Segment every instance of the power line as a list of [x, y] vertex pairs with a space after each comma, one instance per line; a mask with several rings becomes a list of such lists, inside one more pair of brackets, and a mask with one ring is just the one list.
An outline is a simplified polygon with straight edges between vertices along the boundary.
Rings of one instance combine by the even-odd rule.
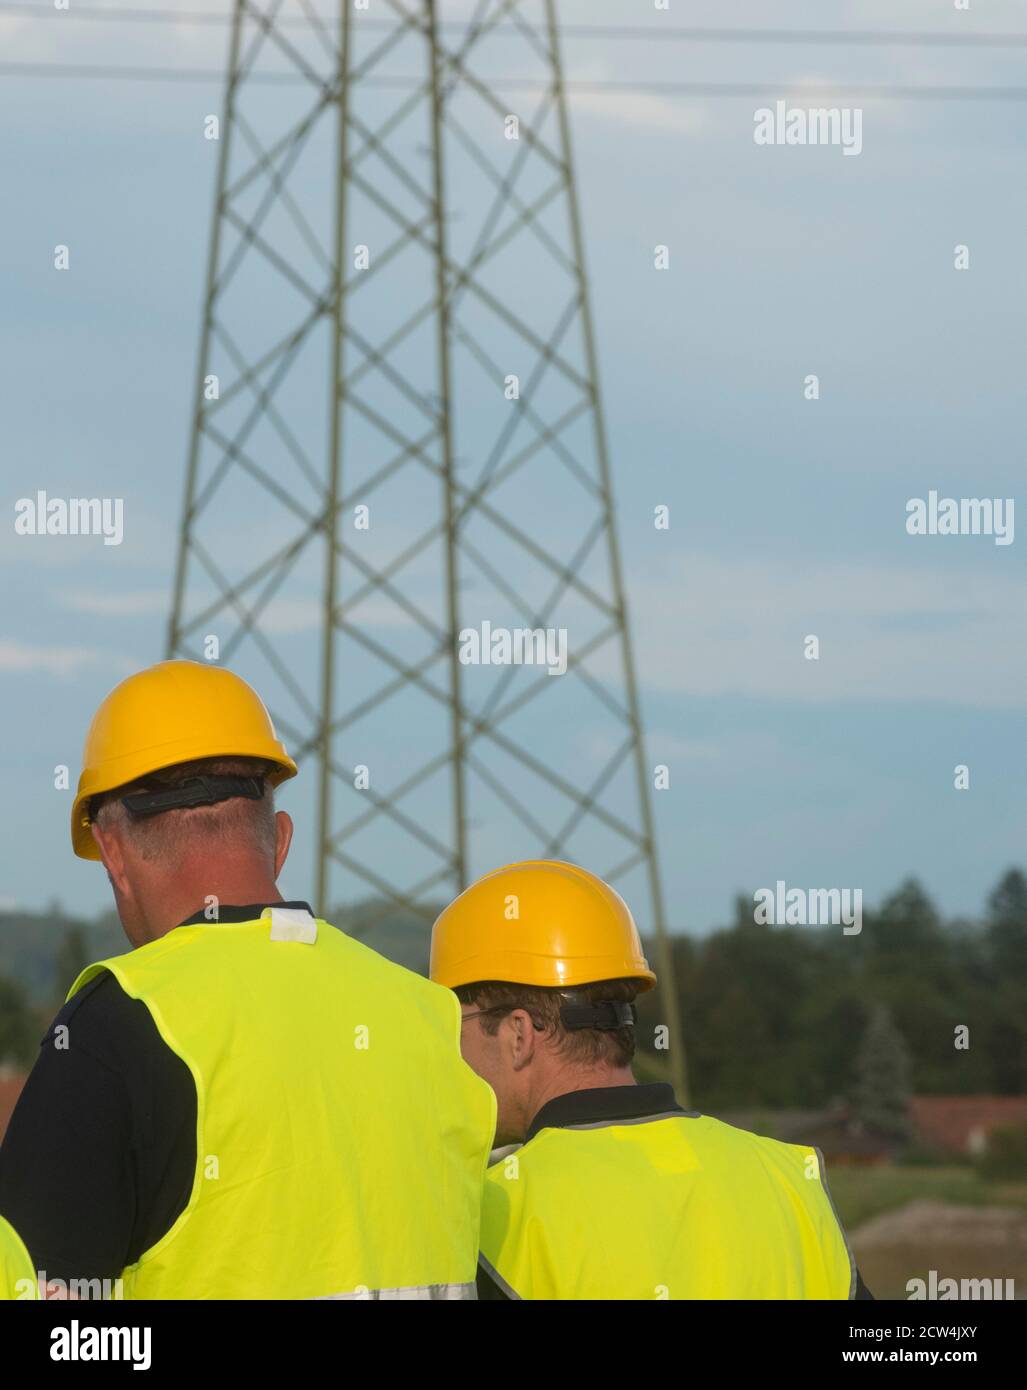
[[[565, 81], [563, 85], [570, 93], [639, 92], [698, 97], [780, 97], [782, 92], [826, 99], [832, 95], [873, 99], [974, 100], [1022, 101], [1027, 98], [1027, 86], [914, 85], [843, 83], [796, 84], [786, 80], [730, 83], [673, 81], [584, 79]], [[0, 62], [0, 77], [24, 77], [196, 83], [225, 81], [222, 69], [200, 69], [78, 64]], [[247, 74], [247, 82], [285, 85], [310, 84], [311, 78], [294, 71], [255, 71]], [[543, 78], [482, 77], [481, 82], [500, 89], [541, 90], [547, 85]], [[373, 80], [362, 79], [365, 85], [386, 89], [413, 90], [425, 85], [422, 77], [384, 76]]]
[[661, 30], [653, 26], [576, 25], [561, 25], [561, 36], [588, 38], [634, 39], [724, 43], [846, 43], [876, 45], [996, 46], [1027, 45], [1027, 34], [975, 34], [967, 35], [909, 31], [734, 29], [710, 29], [698, 27], [671, 27]]
[[[632, 26], [570, 23], [559, 26], [563, 38], [726, 43], [796, 43], [803, 44], [846, 43], [868, 45], [971, 47], [1027, 46], [1026, 33], [937, 33], [926, 31], [846, 30], [682, 27], [653, 24]], [[40, 19], [196, 25], [222, 27], [232, 22], [231, 11], [183, 11], [117, 6], [74, 7], [64, 12], [27, 3], [0, 3], [0, 15], [25, 16]], [[280, 16], [271, 21], [274, 27], [309, 27], [313, 21], [325, 27], [338, 27], [338, 16], [299, 16]], [[395, 27], [394, 21], [365, 18], [357, 22], [360, 29], [386, 31]], [[440, 31], [469, 32], [476, 27], [471, 21], [439, 21]], [[517, 35], [520, 27], [509, 21], [499, 21], [490, 30], [490, 34]], [[250, 11], [251, 18], [259, 18], [258, 11]]]

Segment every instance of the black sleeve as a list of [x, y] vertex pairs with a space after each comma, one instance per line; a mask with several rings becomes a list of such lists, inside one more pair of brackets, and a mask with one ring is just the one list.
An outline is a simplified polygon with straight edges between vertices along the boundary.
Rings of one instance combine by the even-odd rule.
[[196, 1163], [196, 1091], [189, 1069], [164, 1043], [145, 1004], [129, 998], [106, 971], [64, 1005], [51, 1026], [13, 1114], [0, 1154], [0, 1210], [22, 1237], [38, 1270], [52, 1280], [114, 1278], [164, 1235], [187, 1204]]
[[508, 1296], [494, 1280], [480, 1262], [477, 1271], [477, 1296], [479, 1301], [511, 1301]]
[[865, 1300], [876, 1301], [864, 1282], [861, 1274], [857, 1267], [857, 1282], [854, 1297], [855, 1300]]

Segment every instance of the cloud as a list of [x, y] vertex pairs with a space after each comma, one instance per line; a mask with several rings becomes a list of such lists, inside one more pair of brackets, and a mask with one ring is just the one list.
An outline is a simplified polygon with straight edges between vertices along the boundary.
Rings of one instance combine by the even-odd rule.
[[0, 646], [0, 671], [10, 674], [22, 674], [42, 671], [48, 674], [66, 678], [100, 659], [100, 653], [92, 649], [63, 646], [51, 646], [35, 647], [15, 641], [1, 641]]
[[664, 732], [658, 727], [646, 732], [646, 746], [651, 756], [657, 756], [662, 761], [672, 761], [676, 763], [693, 762], [706, 762], [719, 760], [722, 755], [722, 745], [709, 739], [683, 738], [677, 734]]
[[[283, 598], [273, 598], [261, 612], [260, 627], [264, 633], [280, 635], [320, 629], [323, 621], [324, 607], [321, 598]], [[357, 606], [346, 610], [347, 620], [367, 630], [390, 629], [414, 629], [416, 625], [414, 618], [386, 595], [370, 594]], [[431, 616], [437, 616], [430, 605], [421, 606]]]
[[93, 616], [104, 617], [124, 617], [160, 614], [166, 615], [170, 609], [170, 596], [168, 590], [152, 591], [102, 593], [93, 591], [70, 591], [61, 595], [61, 600], [66, 608]]
[[[666, 566], [661, 576], [630, 583], [638, 674], [643, 685], [654, 691], [682, 695], [738, 695], [815, 703], [852, 700], [941, 702], [988, 708], [1027, 708], [1027, 645], [1023, 640], [1027, 603], [1021, 577], [1012, 573], [973, 574], [945, 567], [803, 563], [801, 556], [786, 560], [730, 559], [702, 556]], [[809, 633], [819, 637], [820, 660], [805, 660], [802, 643]]]
[[[101, 618], [156, 616], [166, 619], [170, 613], [172, 600], [170, 589], [130, 591], [65, 590], [60, 597], [62, 605], [69, 610]], [[324, 607], [321, 598], [280, 596], [272, 599], [260, 610], [259, 629], [267, 635], [279, 636], [319, 630], [323, 619]], [[349, 613], [350, 620], [372, 630], [383, 628], [395, 629], [414, 627], [414, 619], [385, 595], [370, 595]], [[225, 634], [234, 631], [239, 621], [234, 609], [226, 603], [210, 624], [212, 630]], [[189, 613], [199, 612], [216, 602], [218, 596], [213, 590], [190, 593]], [[244, 606], [253, 601], [253, 597], [243, 596]]]
[[634, 92], [571, 90], [569, 94], [571, 108], [575, 116], [588, 115], [613, 123], [620, 127], [635, 127], [670, 135], [698, 135], [711, 125], [711, 113], [706, 104], [642, 91]]

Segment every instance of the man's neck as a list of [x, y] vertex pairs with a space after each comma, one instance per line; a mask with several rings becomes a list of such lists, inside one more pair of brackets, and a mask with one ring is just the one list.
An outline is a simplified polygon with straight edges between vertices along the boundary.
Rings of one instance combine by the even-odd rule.
[[225, 906], [255, 904], [274, 904], [283, 901], [282, 896], [274, 882], [263, 872], [250, 875], [242, 875], [201, 885], [198, 880], [191, 880], [186, 887], [179, 883], [169, 884], [166, 895], [162, 895], [152, 914], [147, 914], [147, 935], [150, 940], [157, 940], [198, 912], [203, 911], [212, 921], [216, 921], [216, 909]]
[[546, 1078], [532, 1095], [525, 1126], [526, 1130], [542, 1108], [550, 1101], [560, 1096], [579, 1091], [625, 1086], [635, 1086], [637, 1082], [630, 1067], [591, 1067], [563, 1067]]

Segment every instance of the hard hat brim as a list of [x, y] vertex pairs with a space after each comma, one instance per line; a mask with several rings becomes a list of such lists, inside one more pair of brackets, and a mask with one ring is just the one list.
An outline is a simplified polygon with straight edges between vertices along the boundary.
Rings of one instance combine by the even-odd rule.
[[619, 956], [576, 957], [572, 960], [555, 957], [545, 959], [536, 954], [503, 951], [472, 956], [456, 962], [447, 962], [445, 968], [432, 971], [432, 980], [451, 989], [489, 981], [543, 988], [574, 988], [609, 980], [629, 979], [638, 983], [639, 992], [646, 992], [657, 985], [656, 975], [645, 963]]

